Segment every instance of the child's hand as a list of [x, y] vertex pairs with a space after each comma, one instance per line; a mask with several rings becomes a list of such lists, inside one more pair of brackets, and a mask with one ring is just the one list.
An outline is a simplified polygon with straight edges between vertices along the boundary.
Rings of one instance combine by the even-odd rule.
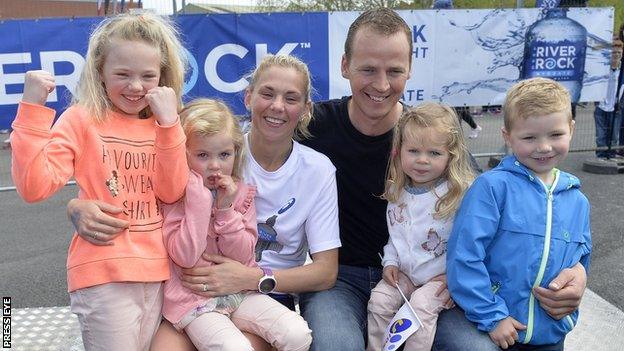
[[41, 70], [34, 71], [30, 71], [26, 72], [25, 76], [24, 91], [22, 101], [25, 102], [40, 105], [45, 105], [48, 95], [55, 89], [55, 79], [49, 72]]
[[393, 287], [396, 287], [396, 285], [399, 281], [399, 270], [397, 266], [389, 265], [383, 268], [383, 277], [384, 281]]
[[440, 287], [437, 290], [435, 294], [436, 297], [441, 295], [445, 290], [447, 290], [448, 285], [447, 284], [447, 279], [446, 274], [441, 274], [439, 275], [434, 277], [430, 280], [437, 281], [438, 281], [442, 283]]
[[174, 124], [178, 117], [177, 110], [178, 112], [178, 99], [173, 89], [168, 87], [156, 87], [149, 90], [145, 96], [153, 114], [158, 122], [162, 126], [169, 126]]
[[455, 303], [454, 302], [450, 296], [450, 292], [448, 291], [447, 278], [446, 274], [442, 274], [430, 279], [433, 281], [438, 281], [442, 284], [440, 286], [436, 291], [435, 296], [438, 297], [444, 294], [448, 295], [448, 299], [445, 305], [445, 307], [449, 309], [453, 307], [454, 307]]
[[518, 335], [517, 330], [525, 330], [527, 327], [511, 317], [507, 317], [499, 322], [495, 329], [488, 333], [492, 341], [498, 346], [503, 349], [506, 349], [511, 346], [514, 345], [516, 340], [518, 340]]
[[217, 208], [222, 209], [229, 208], [234, 200], [237, 190], [237, 186], [231, 176], [225, 175], [219, 173], [215, 177], [215, 188], [217, 191]]

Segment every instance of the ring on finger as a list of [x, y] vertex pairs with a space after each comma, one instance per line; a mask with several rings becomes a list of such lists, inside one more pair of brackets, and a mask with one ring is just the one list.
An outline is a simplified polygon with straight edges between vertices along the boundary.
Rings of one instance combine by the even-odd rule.
[[92, 237], [97, 240], [99, 239], [99, 234], [101, 233], [97, 232], [93, 232]]
[[208, 291], [209, 286], [207, 285], [209, 284], [203, 283], [202, 286], [202, 288], [204, 292]]

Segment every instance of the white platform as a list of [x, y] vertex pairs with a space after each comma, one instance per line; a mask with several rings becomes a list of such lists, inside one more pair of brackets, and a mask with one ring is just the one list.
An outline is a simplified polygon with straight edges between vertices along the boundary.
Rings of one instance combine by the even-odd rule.
[[[69, 307], [49, 307], [47, 308], [32, 308], [16, 309], [12, 311], [12, 349], [28, 351], [49, 350], [60, 350], [83, 351], [78, 322], [76, 317], [70, 312]], [[624, 351], [624, 313], [588, 289], [585, 294], [581, 306], [581, 316], [577, 327], [568, 335], [565, 345], [565, 351]]]

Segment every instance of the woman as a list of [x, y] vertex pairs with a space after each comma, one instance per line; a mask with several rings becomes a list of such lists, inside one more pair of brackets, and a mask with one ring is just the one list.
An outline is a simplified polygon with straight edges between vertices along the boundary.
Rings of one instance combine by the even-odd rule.
[[[333, 286], [337, 276], [339, 237], [335, 169], [327, 157], [293, 140], [309, 135], [307, 127], [312, 115], [310, 74], [305, 64], [292, 56], [278, 55], [265, 57], [252, 74], [250, 84], [245, 93], [245, 104], [251, 115], [251, 130], [246, 136], [247, 157], [244, 174], [245, 181], [257, 186], [256, 204], [259, 238], [256, 248], [256, 258], [260, 267], [248, 267], [219, 255], [204, 255], [205, 259], [216, 264], [209, 267], [196, 267], [186, 271], [182, 278], [184, 286], [201, 295], [212, 297], [248, 290], [257, 290], [270, 295], [290, 308], [294, 308], [293, 293], [324, 290]], [[95, 201], [89, 202], [73, 199], [68, 206], [68, 212], [80, 235], [88, 237], [98, 231], [99, 244], [106, 244], [127, 223], [110, 215], [118, 215], [124, 211]], [[184, 334], [177, 333], [170, 324], [164, 321], [152, 344], [152, 350], [167, 350], [194, 349]], [[262, 342], [250, 334], [256, 350], [262, 349]], [[304, 265], [308, 252], [312, 260], [310, 264]]]

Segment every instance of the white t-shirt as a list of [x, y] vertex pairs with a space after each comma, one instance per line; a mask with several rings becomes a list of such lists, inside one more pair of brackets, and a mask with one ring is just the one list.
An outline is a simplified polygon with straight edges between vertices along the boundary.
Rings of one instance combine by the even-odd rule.
[[257, 214], [259, 238], [256, 247], [256, 259], [260, 266], [278, 270], [304, 265], [308, 252], [312, 254], [340, 247], [337, 200], [337, 191], [334, 166], [326, 156], [310, 148], [293, 141], [293, 149], [288, 159], [278, 170], [271, 172], [264, 170], [256, 161], [249, 150], [247, 133], [245, 140], [247, 159], [243, 173], [245, 182], [257, 186], [255, 202]]
[[398, 266], [400, 271], [407, 275], [417, 287], [422, 285], [434, 277], [446, 272], [446, 259], [447, 243], [453, 223], [452, 217], [447, 219], [435, 219], [432, 214], [434, 213], [436, 200], [448, 192], [448, 181], [444, 182], [436, 186], [434, 191], [428, 191], [416, 194], [403, 190], [398, 201], [394, 203], [389, 202], [386, 215], [389, 233], [389, 242], [384, 248], [384, 254], [382, 262], [384, 267], [391, 265]]

